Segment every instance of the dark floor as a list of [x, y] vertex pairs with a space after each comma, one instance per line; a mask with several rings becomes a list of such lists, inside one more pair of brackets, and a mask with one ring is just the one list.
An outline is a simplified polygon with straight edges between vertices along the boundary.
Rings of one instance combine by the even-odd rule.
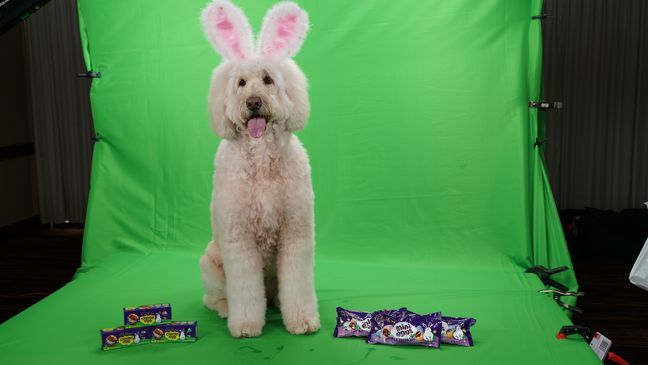
[[648, 236], [648, 209], [634, 210], [625, 210], [621, 212], [603, 211], [589, 208], [582, 210], [569, 210], [561, 211], [561, 218], [580, 288], [586, 295], [578, 301], [578, 305], [585, 312], [581, 315], [575, 314], [573, 318], [574, 323], [584, 325], [602, 333], [613, 341], [612, 351], [621, 356], [632, 364], [648, 364], [648, 292], [631, 284], [628, 278], [631, 269]]
[[83, 230], [79, 227], [51, 227], [47, 225], [41, 225], [37, 219], [32, 219], [0, 229], [0, 246], [3, 250], [0, 256], [0, 324], [55, 291], [71, 280], [80, 264]]
[[574, 323], [587, 326], [592, 329], [600, 332], [613, 341], [612, 351], [621, 356], [632, 364], [648, 364], [648, 309], [648, 293], [630, 283], [628, 276], [634, 260], [624, 262], [586, 261], [574, 260], [574, 264], [581, 290], [586, 292], [586, 296], [578, 300], [578, 305], [585, 312], [581, 315], [575, 314], [573, 318]]
[[[613, 350], [632, 364], [648, 364], [648, 293], [628, 283], [628, 274], [648, 234], [648, 210], [625, 214], [589, 210], [560, 212], [581, 289], [586, 292], [586, 296], [579, 300], [578, 304], [584, 311], [584, 315], [575, 315], [573, 321], [577, 324], [585, 325], [604, 334], [613, 341]], [[64, 285], [71, 280], [80, 261], [83, 230], [79, 227], [69, 226], [50, 227], [39, 223], [35, 219], [0, 229], [0, 245], [4, 248], [0, 259], [0, 324]]]

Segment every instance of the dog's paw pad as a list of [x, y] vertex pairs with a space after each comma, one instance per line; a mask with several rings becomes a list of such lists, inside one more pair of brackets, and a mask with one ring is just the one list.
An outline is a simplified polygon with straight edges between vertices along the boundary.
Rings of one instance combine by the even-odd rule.
[[315, 317], [310, 318], [304, 318], [296, 319], [286, 323], [286, 329], [292, 334], [307, 334], [317, 332], [321, 327], [319, 318]]
[[246, 323], [241, 323], [243, 324], [231, 325], [230, 324], [229, 328], [231, 335], [236, 338], [247, 337], [256, 337], [262, 334], [262, 324]]
[[217, 312], [221, 318], [227, 318], [228, 314], [228, 306], [227, 299], [220, 298], [216, 298], [208, 295], [203, 295], [203, 302], [206, 307], [212, 310]]

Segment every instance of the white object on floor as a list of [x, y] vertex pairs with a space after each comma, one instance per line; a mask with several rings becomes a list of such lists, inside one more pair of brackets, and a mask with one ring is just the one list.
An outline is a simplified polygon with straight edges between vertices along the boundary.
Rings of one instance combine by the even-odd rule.
[[630, 273], [629, 279], [631, 283], [643, 289], [648, 291], [648, 240], [647, 240], [638, 257]]
[[593, 350], [599, 359], [601, 360], [605, 359], [612, 344], [612, 341], [605, 336], [598, 332], [596, 332], [593, 337], [590, 343], [590, 346]]

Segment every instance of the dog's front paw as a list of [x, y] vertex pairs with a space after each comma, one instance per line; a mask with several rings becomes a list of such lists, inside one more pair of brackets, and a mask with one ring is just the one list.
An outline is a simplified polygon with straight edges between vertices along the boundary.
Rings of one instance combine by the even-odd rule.
[[256, 337], [261, 335], [264, 322], [244, 321], [234, 321], [230, 318], [228, 322], [228, 327], [232, 336], [236, 338], [247, 337]]
[[316, 332], [321, 328], [319, 316], [317, 312], [314, 313], [309, 315], [304, 314], [300, 314], [293, 316], [284, 316], [284, 323], [287, 330], [292, 334], [307, 334]]

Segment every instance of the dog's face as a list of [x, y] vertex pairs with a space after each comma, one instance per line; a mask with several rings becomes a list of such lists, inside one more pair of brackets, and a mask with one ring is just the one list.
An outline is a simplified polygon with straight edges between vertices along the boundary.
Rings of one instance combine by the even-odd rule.
[[219, 66], [214, 73], [209, 101], [214, 130], [222, 137], [232, 139], [238, 136], [257, 139], [277, 131], [294, 131], [303, 128], [309, 113], [306, 79], [301, 71], [291, 59], [278, 62], [256, 59], [236, 62], [227, 61]]
[[216, 0], [203, 11], [202, 19], [205, 32], [217, 51], [224, 57], [223, 61], [214, 71], [209, 99], [209, 105], [213, 128], [217, 134], [226, 139], [246, 138], [259, 139], [271, 133], [300, 130], [304, 126], [310, 110], [308, 99], [306, 78], [291, 58], [299, 49], [304, 38], [308, 27], [308, 20], [305, 12], [292, 3], [281, 3], [270, 9], [266, 15], [257, 47], [253, 47], [250, 27], [242, 11], [226, 1]]

